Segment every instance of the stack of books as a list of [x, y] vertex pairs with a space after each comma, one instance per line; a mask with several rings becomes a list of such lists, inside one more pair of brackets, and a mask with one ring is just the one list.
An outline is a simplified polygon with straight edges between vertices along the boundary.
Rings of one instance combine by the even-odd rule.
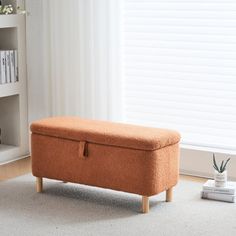
[[203, 185], [203, 189], [201, 192], [201, 197], [204, 199], [208, 199], [221, 201], [230, 202], [235, 202], [235, 201], [236, 195], [235, 197], [236, 189], [236, 182], [234, 182], [228, 181], [226, 186], [224, 187], [215, 187], [215, 181], [213, 180], [209, 180]]
[[0, 84], [3, 84], [17, 82], [18, 80], [18, 65], [17, 54], [17, 50], [0, 50]]

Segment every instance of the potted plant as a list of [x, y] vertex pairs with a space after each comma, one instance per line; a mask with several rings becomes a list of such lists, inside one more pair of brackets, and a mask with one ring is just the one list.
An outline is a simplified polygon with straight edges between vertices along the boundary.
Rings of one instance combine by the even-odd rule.
[[6, 14], [4, 15], [13, 14], [13, 6], [11, 4], [7, 5], [2, 5], [2, 1], [0, 0], [0, 14]]
[[213, 166], [215, 170], [214, 176], [215, 184], [216, 187], [225, 187], [227, 182], [227, 172], [226, 168], [228, 163], [230, 160], [230, 158], [229, 158], [225, 161], [223, 160], [220, 165], [218, 165], [215, 158], [215, 154], [213, 154]]

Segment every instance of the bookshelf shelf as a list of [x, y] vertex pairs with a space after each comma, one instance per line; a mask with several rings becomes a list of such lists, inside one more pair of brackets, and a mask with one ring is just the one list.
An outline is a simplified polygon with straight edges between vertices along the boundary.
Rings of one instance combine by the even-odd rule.
[[19, 148], [17, 146], [9, 145], [0, 144], [0, 158], [2, 154], [2, 156], [4, 156], [6, 152], [13, 152], [17, 150]]
[[15, 95], [19, 95], [21, 91], [20, 84], [19, 82], [15, 82], [17, 83], [1, 84], [0, 85], [0, 98], [3, 97]]
[[[25, 15], [20, 15], [14, 14], [12, 15], [0, 15], [0, 50], [17, 50], [18, 80], [17, 82], [12, 81], [0, 84], [0, 128], [1, 132], [0, 137], [0, 165], [7, 162], [23, 158], [29, 154], [28, 135], [28, 122], [27, 99], [27, 84], [26, 61], [26, 35], [25, 26], [26, 22]], [[25, 3], [21, 0], [5, 0], [6, 3], [15, 6], [20, 5], [23, 10]]]
[[8, 145], [0, 144], [0, 154], [3, 154], [1, 153], [6, 152], [17, 148], [17, 147], [12, 145]]
[[0, 144], [0, 157], [1, 163], [3, 163], [8, 162], [15, 159], [17, 155], [18, 152], [19, 154], [19, 147], [17, 146], [10, 145], [6, 145]]
[[17, 27], [24, 22], [24, 18], [25, 16], [23, 15], [13, 14], [11, 15], [0, 15], [0, 28], [15, 28]]

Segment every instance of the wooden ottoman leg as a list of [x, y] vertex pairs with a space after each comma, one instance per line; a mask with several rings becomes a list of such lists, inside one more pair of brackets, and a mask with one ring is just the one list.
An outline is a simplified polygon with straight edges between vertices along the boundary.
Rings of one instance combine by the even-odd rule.
[[42, 192], [43, 188], [43, 178], [40, 177], [36, 177], [36, 190], [38, 193]]
[[149, 211], [149, 197], [145, 196], [142, 196], [142, 212], [144, 213], [148, 213]]
[[170, 188], [166, 191], [166, 202], [171, 202], [172, 201], [173, 193], [173, 188], [174, 187]]

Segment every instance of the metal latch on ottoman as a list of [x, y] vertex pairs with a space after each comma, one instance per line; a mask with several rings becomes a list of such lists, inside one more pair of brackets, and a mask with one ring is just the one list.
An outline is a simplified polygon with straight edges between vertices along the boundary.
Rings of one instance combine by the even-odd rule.
[[42, 179], [47, 178], [105, 188], [142, 195], [142, 212], [149, 212], [149, 197], [157, 194], [166, 190], [166, 201], [171, 201], [172, 197], [172, 187], [177, 184], [179, 173], [179, 144], [180, 136], [178, 132], [164, 129], [152, 128], [109, 122], [83, 119], [76, 117], [56, 117], [40, 120], [31, 124], [32, 154], [32, 172], [36, 179], [37, 192], [41, 192], [43, 183]]

